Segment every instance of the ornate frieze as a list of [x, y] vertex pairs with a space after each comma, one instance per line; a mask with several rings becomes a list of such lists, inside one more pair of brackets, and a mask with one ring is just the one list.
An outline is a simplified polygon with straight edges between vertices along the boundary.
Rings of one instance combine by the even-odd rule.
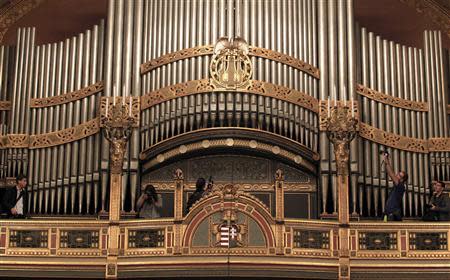
[[32, 135], [22, 134], [10, 134], [0, 137], [0, 149], [13, 148], [27, 148], [32, 149], [49, 147], [69, 143], [95, 134], [100, 131], [99, 118], [94, 118], [94, 119], [76, 126], [67, 128], [65, 129], [48, 133]]
[[101, 81], [83, 88], [76, 91], [63, 94], [47, 98], [43, 98], [31, 99], [30, 104], [30, 108], [40, 108], [58, 105], [76, 101], [86, 97], [90, 96], [103, 90], [104, 86], [103, 81]]
[[430, 152], [441, 152], [443, 151], [450, 152], [450, 138], [429, 138], [428, 141], [428, 147]]
[[92, 230], [60, 230], [60, 248], [99, 248], [99, 231]]
[[382, 130], [361, 122], [360, 121], [360, 126], [359, 135], [364, 138], [377, 143], [390, 147], [402, 150], [421, 153], [428, 153], [428, 141], [423, 139], [413, 138], [408, 137], [399, 135]]
[[9, 101], [0, 101], [0, 111], [6, 111], [11, 110], [11, 102]]
[[165, 246], [165, 229], [141, 229], [137, 230], [128, 230], [128, 248], [159, 248]]
[[[272, 97], [294, 103], [309, 110], [317, 113], [318, 111], [319, 103], [317, 99], [305, 93], [286, 87], [256, 80], [250, 80], [249, 86], [238, 91], [243, 92], [247, 92], [265, 96]], [[174, 98], [192, 95], [193, 94], [209, 92], [214, 91], [214, 88], [211, 84], [209, 79], [204, 79], [200, 80], [194, 80], [165, 87], [149, 93], [141, 97], [141, 110], [147, 109], [155, 105]]]
[[[303, 61], [282, 53], [271, 50], [253, 46], [249, 46], [249, 56], [254, 56], [264, 58], [288, 65], [306, 73], [317, 79], [321, 78], [319, 69]], [[145, 74], [150, 71], [163, 65], [175, 62], [176, 61], [198, 56], [208, 55], [212, 55], [215, 47], [211, 45], [206, 46], [199, 46], [182, 50], [172, 53], [167, 54], [147, 62], [141, 65], [141, 75]]]
[[409, 250], [447, 250], [448, 246], [448, 239], [447, 232], [409, 232]]
[[20, 0], [16, 1], [8, 1], [10, 6], [8, 9], [2, 10], [2, 14], [0, 16], [0, 42], [1, 42], [9, 27], [13, 25], [14, 23], [43, 2], [45, 0]]
[[9, 148], [27, 148], [29, 145], [29, 135], [25, 134], [8, 134], [8, 135], [0, 137], [0, 149]]
[[9, 235], [9, 247], [14, 248], [48, 248], [48, 230], [10, 230]]
[[29, 147], [30, 149], [41, 148], [49, 147], [63, 144], [75, 141], [95, 134], [99, 132], [100, 128], [99, 123], [99, 118], [94, 118], [94, 119], [76, 126], [53, 132], [43, 134], [33, 135], [30, 136]]
[[316, 249], [326, 249], [326, 250], [330, 249], [330, 231], [310, 230], [304, 230], [294, 229], [293, 232], [293, 248]]
[[397, 250], [397, 232], [359, 232], [359, 250]]
[[382, 103], [388, 105], [404, 109], [416, 111], [420, 111], [424, 112], [428, 111], [428, 103], [424, 102], [419, 102], [400, 98], [389, 95], [369, 88], [361, 84], [357, 84], [356, 89], [357, 93], [368, 98]]

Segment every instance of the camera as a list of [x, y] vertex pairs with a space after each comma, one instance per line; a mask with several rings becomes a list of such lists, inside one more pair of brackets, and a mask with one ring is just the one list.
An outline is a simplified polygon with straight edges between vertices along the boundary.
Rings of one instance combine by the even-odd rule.
[[213, 186], [214, 182], [213, 184], [212, 176], [210, 176], [208, 180], [207, 187], [207, 189], [211, 190]]

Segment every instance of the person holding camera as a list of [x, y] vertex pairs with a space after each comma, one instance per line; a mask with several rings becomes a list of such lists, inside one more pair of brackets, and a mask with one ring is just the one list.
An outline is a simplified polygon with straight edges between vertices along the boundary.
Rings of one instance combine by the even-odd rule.
[[405, 190], [406, 190], [405, 185], [408, 179], [408, 175], [405, 171], [401, 171], [396, 174], [393, 169], [390, 160], [389, 153], [383, 151], [384, 162], [387, 173], [392, 180], [394, 184], [394, 188], [390, 191], [385, 207], [385, 214], [384, 221], [402, 221], [402, 213], [401, 215], [402, 207], [402, 200]]
[[429, 202], [426, 206], [426, 213], [423, 218], [424, 221], [450, 221], [450, 199], [449, 195], [443, 192], [445, 188], [445, 184], [441, 181], [434, 181], [433, 186], [434, 192]]
[[162, 206], [162, 202], [161, 195], [157, 194], [155, 189], [153, 185], [147, 185], [143, 194], [139, 198], [136, 204], [137, 210], [138, 208], [140, 218], [159, 218], [160, 214], [159, 210]]
[[210, 178], [207, 187], [205, 191], [206, 180], [203, 178], [198, 178], [196, 184], [196, 189], [194, 193], [190, 195], [188, 199], [187, 206], [187, 212], [189, 212], [192, 206], [199, 200], [204, 196], [210, 192], [211, 192], [213, 184], [211, 176]]

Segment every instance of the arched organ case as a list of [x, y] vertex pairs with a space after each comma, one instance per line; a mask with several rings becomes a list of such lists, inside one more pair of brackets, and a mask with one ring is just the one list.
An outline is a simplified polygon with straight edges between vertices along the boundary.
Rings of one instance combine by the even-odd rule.
[[[156, 178], [152, 175], [181, 159], [187, 162], [199, 155], [218, 159], [222, 153], [245, 153], [245, 157], [269, 158], [310, 175], [307, 184], [292, 179], [292, 192], [302, 193], [307, 185], [311, 199], [305, 203], [318, 206], [309, 217], [337, 213], [336, 168], [332, 148], [321, 125], [320, 115], [327, 103], [358, 101], [359, 137], [351, 143], [349, 200], [351, 214], [363, 216], [381, 216], [391, 186], [381, 165], [379, 150], [390, 150], [396, 170], [404, 169], [411, 175], [403, 204], [405, 216], [421, 216], [429, 194], [429, 183], [435, 178], [450, 181], [448, 93], [449, 51], [442, 48], [440, 31], [425, 31], [423, 49], [405, 46], [386, 40], [354, 22], [353, 2], [300, 0], [270, 1], [246, 0], [222, 1], [109, 1], [107, 19], [91, 29], [65, 41], [36, 46], [34, 28], [19, 28], [16, 46], [1, 46], [0, 51], [1, 177], [5, 179], [25, 172], [29, 180], [29, 207], [32, 214], [95, 214], [108, 211], [109, 173], [108, 144], [101, 134], [100, 117], [105, 108], [100, 106], [100, 97], [122, 96], [139, 98], [140, 126], [133, 129], [124, 164], [122, 207], [123, 211], [134, 213], [140, 186]], [[230, 90], [213, 89], [209, 81], [214, 45], [220, 37], [241, 37], [248, 43], [253, 72], [249, 86]], [[218, 138], [209, 149], [195, 143], [196, 136], [206, 141], [205, 130]], [[168, 179], [153, 183], [170, 198], [173, 186], [165, 184]], [[254, 185], [274, 184], [269, 182], [245, 182]]]

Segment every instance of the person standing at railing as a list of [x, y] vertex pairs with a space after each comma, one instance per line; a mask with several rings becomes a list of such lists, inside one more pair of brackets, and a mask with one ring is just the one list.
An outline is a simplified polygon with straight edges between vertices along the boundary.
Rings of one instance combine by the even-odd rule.
[[450, 198], [448, 193], [444, 193], [445, 185], [442, 181], [434, 181], [433, 186], [434, 192], [429, 202], [426, 206], [427, 211], [423, 218], [424, 221], [450, 221]]
[[385, 206], [385, 214], [384, 221], [402, 221], [402, 212], [401, 214], [402, 206], [402, 199], [406, 189], [405, 185], [408, 179], [408, 175], [405, 171], [401, 171], [396, 174], [393, 169], [390, 160], [389, 153], [383, 151], [384, 162], [387, 173], [392, 180], [394, 184], [394, 186], [390, 192]]
[[213, 184], [212, 179], [210, 178], [206, 189], [205, 191], [206, 180], [203, 178], [198, 178], [196, 184], [196, 189], [193, 194], [192, 193], [188, 199], [187, 204], [186, 210], [187, 208], [187, 212], [189, 212], [192, 206], [199, 200], [204, 196], [210, 192], [211, 192]]
[[8, 218], [12, 218], [17, 219], [25, 218], [27, 213], [27, 194], [26, 190], [27, 180], [26, 176], [22, 174], [16, 177], [16, 186], [5, 191], [1, 201], [3, 206], [2, 208], [5, 209], [6, 215]]
[[161, 195], [157, 194], [154, 185], [147, 185], [145, 189], [144, 193], [142, 193], [137, 202], [136, 205], [139, 210], [139, 218], [160, 218], [160, 210], [162, 206], [162, 200]]

